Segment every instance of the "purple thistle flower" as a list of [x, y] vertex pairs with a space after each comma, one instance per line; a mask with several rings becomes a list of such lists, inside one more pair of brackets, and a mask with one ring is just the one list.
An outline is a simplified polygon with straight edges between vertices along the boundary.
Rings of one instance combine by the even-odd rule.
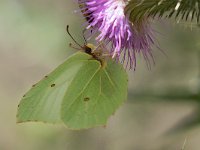
[[[121, 58], [122, 63], [126, 62], [126, 65], [131, 69], [136, 67], [136, 53], [142, 53], [144, 57], [148, 64], [150, 64], [149, 55], [153, 59], [151, 46], [154, 44], [154, 40], [153, 31], [150, 26], [146, 18], [138, 22], [133, 23], [129, 21], [128, 16], [125, 15], [124, 10], [127, 4], [127, 0], [78, 0], [82, 12], [86, 17], [88, 24], [87, 29], [95, 30], [99, 33], [96, 39], [99, 43], [100, 42], [110, 43], [111, 47], [109, 51], [113, 58], [117, 58], [118, 61]], [[97, 32], [93, 32], [93, 36]]]

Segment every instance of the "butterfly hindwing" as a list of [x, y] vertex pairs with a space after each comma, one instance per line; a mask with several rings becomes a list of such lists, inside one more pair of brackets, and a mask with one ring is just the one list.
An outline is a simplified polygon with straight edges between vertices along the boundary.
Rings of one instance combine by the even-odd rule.
[[[116, 110], [127, 98], [127, 75], [125, 71], [121, 65], [111, 60], [110, 60], [106, 66], [107, 67], [100, 68], [94, 72], [89, 77], [87, 73], [91, 68], [85, 65], [80, 69], [78, 74], [81, 74], [81, 76], [76, 76], [73, 80], [64, 98], [61, 109], [61, 117], [63, 121], [69, 128], [74, 129], [82, 129], [105, 125], [108, 119]], [[80, 81], [84, 83], [77, 88]]]

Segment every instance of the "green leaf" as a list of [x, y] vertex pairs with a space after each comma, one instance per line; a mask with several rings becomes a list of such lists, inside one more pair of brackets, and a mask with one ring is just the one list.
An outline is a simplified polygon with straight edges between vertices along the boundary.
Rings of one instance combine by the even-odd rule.
[[[194, 129], [194, 128], [199, 126], [200, 124], [200, 112], [199, 107], [197, 108], [192, 112], [188, 115], [179, 120], [178, 123], [177, 123], [165, 133], [168, 134], [177, 134], [182, 132], [183, 133], [184, 131], [184, 134], [186, 130], [189, 130]], [[199, 105], [198, 103], [197, 105]]]
[[121, 64], [116, 63], [115, 61], [109, 60], [105, 66], [101, 65], [100, 61], [96, 60], [90, 55], [85, 53], [79, 52], [74, 55], [67, 59], [67, 60], [51, 73], [32, 87], [22, 99], [19, 105], [17, 116], [17, 121], [20, 122], [35, 121], [39, 121], [51, 123], [64, 122], [69, 128], [76, 129], [80, 129], [94, 127], [100, 125], [105, 125], [107, 120], [123, 102], [127, 97], [127, 75]]

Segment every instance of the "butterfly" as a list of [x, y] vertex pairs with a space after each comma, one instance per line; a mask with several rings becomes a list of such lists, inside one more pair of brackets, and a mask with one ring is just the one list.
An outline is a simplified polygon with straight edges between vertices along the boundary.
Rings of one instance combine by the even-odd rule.
[[[111, 59], [106, 60], [106, 65], [103, 64], [104, 58], [101, 45], [96, 47], [94, 45], [86, 43], [82, 46], [76, 42], [72, 36], [68, 33], [74, 41], [79, 47], [80, 51], [74, 54], [41, 80], [37, 83], [33, 85], [31, 89], [25, 94], [18, 105], [17, 118], [17, 123], [33, 121], [34, 122], [39, 121], [49, 123], [63, 123], [68, 128], [77, 130], [90, 128], [98, 126], [104, 126], [109, 118], [124, 101], [127, 97], [127, 86], [128, 78], [126, 72], [121, 64], [116, 62]], [[67, 30], [69, 32], [69, 27], [68, 25]]]

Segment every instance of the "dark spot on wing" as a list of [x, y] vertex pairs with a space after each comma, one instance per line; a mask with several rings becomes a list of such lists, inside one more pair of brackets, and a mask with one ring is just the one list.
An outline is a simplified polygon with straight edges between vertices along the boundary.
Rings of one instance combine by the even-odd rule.
[[51, 84], [51, 87], [55, 87], [55, 84]]
[[86, 102], [90, 100], [90, 98], [89, 97], [85, 97], [84, 100]]

